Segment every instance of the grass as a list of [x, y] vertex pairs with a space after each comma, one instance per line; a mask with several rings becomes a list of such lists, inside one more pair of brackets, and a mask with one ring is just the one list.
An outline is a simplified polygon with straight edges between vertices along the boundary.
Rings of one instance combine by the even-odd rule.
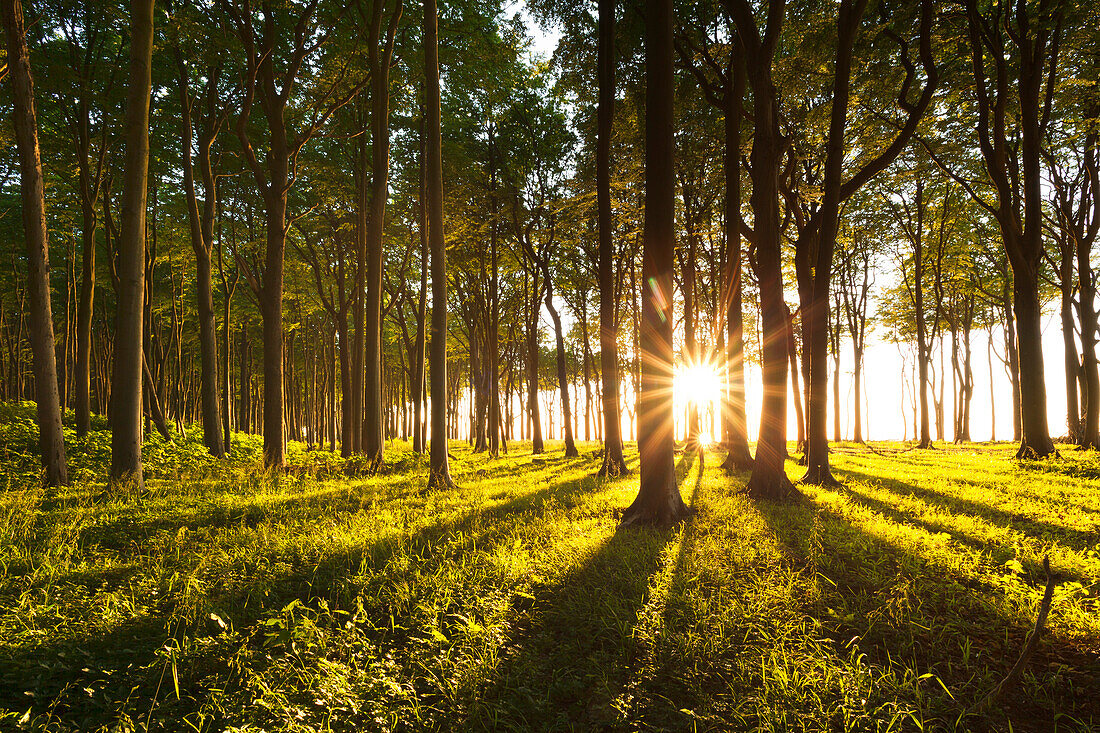
[[[288, 475], [261, 474], [256, 440], [239, 436], [229, 462], [205, 461], [195, 437], [166, 447], [144, 494], [111, 493], [96, 479], [94, 459], [74, 488], [45, 492], [19, 471], [0, 491], [0, 730], [577, 730], [738, 730], [873, 731], [930, 729], [1094, 730], [1100, 723], [1100, 457], [1066, 450], [1059, 462], [1021, 464], [1012, 460], [1013, 446], [983, 444], [878, 456], [859, 445], [838, 445], [834, 463], [845, 485], [835, 490], [804, 488], [808, 502], [792, 506], [753, 503], [739, 493], [747, 476], [729, 477], [719, 469], [720, 453], [679, 456], [682, 495], [699, 511], [691, 521], [668, 530], [617, 531], [616, 516], [637, 491], [637, 478], [596, 480], [597, 444], [583, 445], [578, 459], [563, 459], [559, 443], [539, 457], [521, 443], [497, 461], [452, 444], [458, 491], [426, 491], [426, 465], [401, 442], [387, 447], [391, 470], [374, 479], [344, 479], [336, 457], [296, 449]], [[1057, 585], [1047, 630], [1016, 691], [984, 719], [960, 717], [1011, 668], [1033, 621], [1042, 591], [1042, 555], [1048, 554]]]

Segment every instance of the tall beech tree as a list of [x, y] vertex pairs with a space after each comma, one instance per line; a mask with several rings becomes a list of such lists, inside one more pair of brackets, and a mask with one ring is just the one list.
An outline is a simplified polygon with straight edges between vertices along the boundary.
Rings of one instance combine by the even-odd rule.
[[393, 61], [394, 41], [402, 11], [402, 0], [393, 0], [383, 41], [382, 25], [388, 3], [384, 0], [373, 0], [368, 26], [368, 66], [371, 82], [370, 90], [371, 171], [369, 191], [364, 185], [363, 196], [370, 198], [359, 205], [367, 212], [365, 229], [366, 271], [366, 308], [363, 339], [357, 333], [356, 344], [363, 343], [365, 364], [364, 402], [365, 410], [363, 449], [372, 471], [376, 471], [383, 461], [381, 330], [382, 316], [382, 269], [383, 237], [386, 203], [389, 195], [390, 137], [390, 71]]
[[1043, 256], [1043, 214], [1041, 156], [1043, 141], [1049, 118], [1045, 111], [1057, 77], [1057, 58], [1064, 9], [1058, 0], [1041, 0], [1035, 4], [964, 0], [976, 117], [977, 140], [987, 179], [993, 190], [992, 201], [957, 173], [953, 173], [968, 192], [996, 219], [1012, 271], [1012, 306], [1014, 310], [1020, 381], [1021, 434], [1018, 458], [1041, 458], [1057, 454], [1048, 427], [1039, 284], [1039, 272]]
[[43, 180], [33, 86], [21, 0], [1, 0], [0, 7], [6, 40], [8, 73], [13, 91], [13, 122], [19, 159], [22, 215], [28, 265], [27, 282], [30, 304], [30, 334], [35, 382], [35, 395], [39, 435], [39, 446], [47, 485], [55, 487], [69, 484], [66, 450], [64, 442], [58, 386], [52, 311], [50, 295], [48, 241]]
[[143, 378], [148, 372], [144, 359], [144, 331], [147, 183], [149, 160], [149, 117], [151, 86], [154, 0], [130, 0], [130, 50], [129, 77], [124, 129], [125, 153], [121, 202], [121, 229], [118, 244], [118, 308], [112, 380], [111, 422], [112, 438], [111, 480], [115, 483], [131, 483], [138, 489], [143, 487], [142, 456]]
[[[285, 464], [283, 301], [288, 195], [296, 180], [298, 158], [308, 142], [336, 111], [352, 100], [370, 78], [364, 78], [347, 89], [344, 83], [351, 60], [345, 58], [331, 80], [317, 73], [320, 85], [307, 100], [299, 100], [300, 75], [324, 63], [320, 53], [345, 14], [342, 9], [319, 24], [321, 0], [275, 6], [264, 1], [258, 13], [247, 0], [239, 6], [230, 2], [222, 3], [245, 55], [243, 96], [234, 128], [243, 157], [263, 200], [266, 229], [262, 261], [239, 261], [258, 300], [263, 324], [263, 429], [265, 466], [279, 469]], [[254, 127], [251, 114], [258, 100], [266, 125], [266, 144], [260, 154], [253, 145]]]
[[603, 416], [603, 460], [598, 473], [602, 476], [624, 475], [628, 470], [623, 453], [620, 408], [619, 361], [616, 314], [616, 292], [614, 282], [614, 227], [611, 197], [611, 140], [613, 129], [615, 94], [615, 0], [598, 0], [597, 70], [598, 84], [596, 171], [598, 253], [597, 271], [599, 296], [600, 362]]
[[763, 400], [756, 454], [748, 485], [750, 496], [773, 499], [786, 499], [799, 495], [785, 472], [788, 362], [787, 309], [783, 299], [782, 250], [778, 175], [784, 142], [779, 129], [778, 91], [773, 80], [773, 68], [786, 8], [785, 0], [767, 0], [765, 26], [759, 27], [749, 0], [726, 0], [726, 6], [736, 24], [745, 53], [748, 80], [753, 96], [753, 142], [749, 168], [752, 183], [753, 241], [755, 248], [754, 269], [758, 280], [762, 331]]
[[[221, 406], [219, 402], [218, 353], [213, 293], [212, 262], [216, 208], [216, 179], [211, 149], [228, 114], [228, 108], [220, 104], [219, 85], [221, 72], [216, 63], [204, 71], [205, 81], [200, 99], [192, 96], [190, 74], [178, 41], [175, 50], [179, 99], [181, 108], [180, 133], [183, 185], [191, 243], [196, 262], [196, 292], [198, 311], [201, 370], [200, 393], [204, 444], [213, 456], [223, 457], [226, 449], [221, 428]], [[197, 160], [203, 188], [201, 212], [196, 190], [192, 149], [195, 143], [193, 119], [197, 108], [200, 121], [197, 142]]]
[[900, 45], [901, 62], [905, 72], [896, 104], [905, 114], [894, 137], [880, 152], [872, 155], [845, 180], [844, 163], [853, 153], [852, 148], [872, 148], [862, 140], [850, 144], [847, 133], [855, 43], [868, 4], [867, 0], [840, 0], [837, 11], [836, 31], [837, 43], [834, 65], [832, 95], [820, 206], [809, 224], [798, 236], [795, 256], [804, 266], [798, 267], [803, 347], [807, 355], [808, 375], [806, 472], [802, 482], [828, 485], [837, 483], [830, 470], [827, 429], [829, 300], [832, 284], [832, 266], [842, 211], [841, 204], [889, 166], [907, 146], [930, 103], [938, 83], [938, 74], [932, 52], [933, 0], [920, 0], [918, 21], [918, 43], [923, 85], [915, 102], [909, 99], [911, 89], [918, 80], [918, 70], [909, 56], [909, 42], [890, 29], [885, 33]]
[[445, 241], [444, 237], [441, 120], [441, 106], [438, 51], [438, 14], [436, 0], [423, 0], [423, 33], [426, 112], [425, 119], [424, 169], [427, 235], [431, 266], [432, 302], [430, 355], [431, 399], [431, 433], [428, 487], [454, 487], [449, 470], [448, 437], [447, 327], [447, 274]]
[[651, 524], [667, 525], [685, 518], [690, 512], [681, 497], [676, 481], [674, 460], [673, 367], [673, 277], [675, 236], [675, 177], [673, 121], [674, 78], [673, 67], [673, 0], [654, 0], [646, 6], [645, 29], [646, 88], [645, 95], [645, 196], [642, 304], [639, 345], [641, 380], [638, 400], [640, 475], [639, 493], [621, 519], [623, 525]]

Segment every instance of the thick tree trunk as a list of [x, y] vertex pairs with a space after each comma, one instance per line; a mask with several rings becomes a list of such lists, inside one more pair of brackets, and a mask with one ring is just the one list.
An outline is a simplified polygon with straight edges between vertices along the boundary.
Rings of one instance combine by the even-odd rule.
[[674, 453], [672, 381], [673, 375], [673, 310], [672, 306], [675, 233], [675, 185], [673, 119], [674, 78], [673, 71], [673, 0], [655, 0], [647, 5], [646, 20], [645, 218], [644, 229], [642, 315], [640, 326], [641, 390], [638, 400], [639, 422], [640, 483], [638, 496], [622, 516], [622, 525], [652, 524], [667, 525], [685, 518], [691, 512], [683, 501], [676, 483]]
[[142, 376], [145, 245], [145, 224], [149, 151], [149, 112], [151, 88], [151, 63], [153, 39], [153, 0], [130, 0], [130, 63], [125, 128], [125, 162], [122, 207], [121, 233], [118, 244], [118, 262], [119, 284], [115, 355], [112, 379], [112, 460], [110, 476], [112, 483], [132, 482], [135, 488], [143, 488], [141, 439], [142, 419]]
[[55, 487], [69, 484], [57, 379], [49, 277], [48, 236], [45, 211], [44, 189], [33, 92], [33, 83], [26, 43], [21, 0], [3, 0], [0, 6], [7, 44], [7, 60], [13, 96], [13, 120], [20, 167], [20, 187], [24, 233], [28, 260], [27, 289], [30, 300], [30, 335], [35, 383], [35, 396], [39, 433], [39, 446], [47, 485]]
[[1042, 330], [1037, 277], [1014, 272], [1013, 284], [1016, 321], [1020, 381], [1021, 443], [1017, 455], [1022, 458], [1041, 458], [1056, 454], [1047, 426], [1045, 381], [1042, 351]]
[[[284, 394], [283, 386], [284, 352], [282, 323], [286, 198], [282, 184], [275, 184], [268, 196], [266, 217], [267, 245], [263, 287], [260, 296], [260, 309], [263, 322], [263, 430], [265, 467], [282, 469], [285, 465]], [[286, 158], [275, 153], [272, 157], [274, 167], [280, 168], [283, 175], [272, 176], [275, 180], [286, 181], [286, 166], [280, 164]]]

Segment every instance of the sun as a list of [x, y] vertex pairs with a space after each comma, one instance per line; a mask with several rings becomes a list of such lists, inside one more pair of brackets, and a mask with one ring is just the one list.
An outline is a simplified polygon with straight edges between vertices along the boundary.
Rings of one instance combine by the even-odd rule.
[[705, 362], [696, 364], [681, 366], [674, 375], [673, 387], [674, 393], [678, 400], [701, 408], [718, 399], [721, 393], [722, 383], [719, 373], [713, 364]]

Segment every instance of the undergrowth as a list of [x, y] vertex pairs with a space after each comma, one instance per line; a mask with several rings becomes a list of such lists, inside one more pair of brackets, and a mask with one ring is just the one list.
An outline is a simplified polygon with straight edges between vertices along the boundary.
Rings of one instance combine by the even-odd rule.
[[[754, 504], [741, 493], [746, 476], [726, 476], [719, 452], [679, 456], [680, 491], [698, 514], [668, 531], [617, 529], [617, 516], [637, 491], [637, 451], [627, 450], [633, 476], [597, 480], [598, 445], [583, 445], [581, 458], [563, 459], [557, 442], [541, 457], [516, 442], [497, 460], [453, 442], [455, 491], [426, 491], [426, 462], [401, 441], [387, 445], [387, 465], [376, 477], [350, 477], [339, 456], [293, 444], [287, 473], [263, 473], [258, 437], [235, 435], [230, 460], [208, 459], [196, 433], [167, 444], [150, 435], [147, 488], [142, 493], [109, 491], [102, 480], [109, 451], [105, 431], [70, 445], [75, 485], [55, 492], [39, 488], [27, 407], [0, 409], [0, 455], [6, 478], [0, 489], [0, 728], [35, 730], [357, 731], [362, 730], [744, 730], [873, 731], [937, 729], [1092, 730], [1100, 723], [1100, 461], [1094, 453], [1064, 451], [1060, 461], [1020, 465], [1008, 445], [971, 445], [879, 456], [858, 445], [836, 446], [837, 489], [803, 488], [809, 501], [796, 505]], [[1047, 632], [1015, 691], [984, 720], [964, 713], [1007, 672], [1019, 653], [1040, 601], [1046, 554], [1057, 584]]]

